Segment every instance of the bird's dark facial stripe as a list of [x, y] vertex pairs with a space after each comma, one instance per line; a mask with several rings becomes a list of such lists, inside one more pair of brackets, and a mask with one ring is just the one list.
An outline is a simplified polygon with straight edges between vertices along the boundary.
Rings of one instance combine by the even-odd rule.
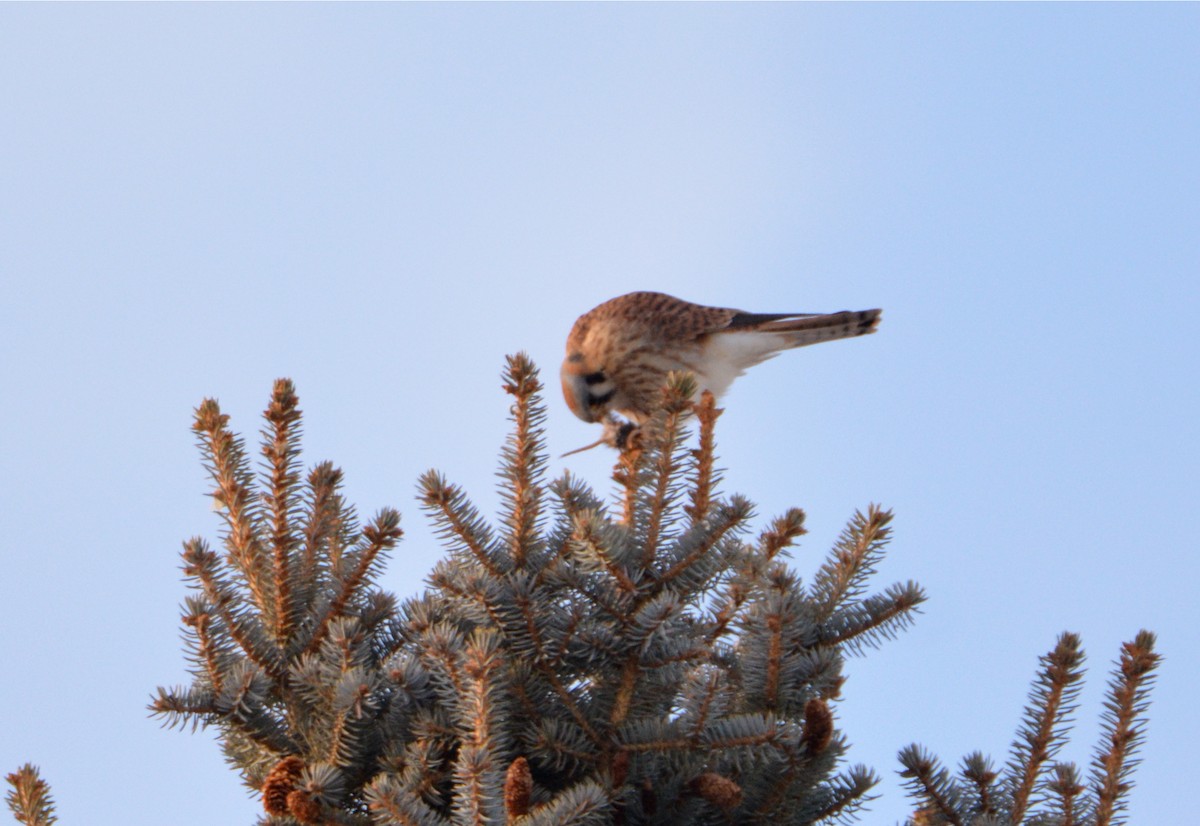
[[591, 405], [596, 406], [607, 404], [609, 402], [615, 397], [617, 391], [615, 387], [599, 396], [589, 394], [589, 401]]
[[585, 383], [590, 386], [604, 382], [606, 378], [605, 374], [601, 371], [597, 371], [583, 376]]

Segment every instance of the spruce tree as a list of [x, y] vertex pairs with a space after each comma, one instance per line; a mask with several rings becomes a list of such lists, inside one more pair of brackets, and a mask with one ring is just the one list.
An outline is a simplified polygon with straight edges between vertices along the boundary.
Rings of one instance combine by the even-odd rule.
[[[263, 804], [262, 824], [597, 826], [601, 824], [803, 824], [850, 822], [869, 799], [876, 775], [847, 761], [848, 741], [835, 722], [845, 659], [891, 637], [911, 621], [925, 594], [912, 581], [872, 592], [868, 584], [891, 536], [891, 513], [875, 506], [855, 514], [810, 583], [786, 566], [787, 549], [804, 533], [804, 512], [793, 508], [751, 536], [751, 502], [719, 493], [712, 432], [720, 412], [689, 376], [672, 376], [653, 419], [625, 442], [614, 471], [615, 491], [607, 500], [570, 475], [548, 482], [541, 386], [533, 363], [518, 354], [503, 371], [514, 429], [500, 457], [502, 513], [494, 526], [481, 517], [462, 490], [432, 470], [420, 480], [420, 501], [448, 549], [422, 594], [401, 602], [375, 584], [401, 533], [398, 512], [386, 508], [363, 524], [341, 494], [342, 472], [327, 462], [301, 473], [299, 403], [291, 381], [277, 380], [264, 419], [261, 474], [213, 399], [197, 407], [193, 426], [224, 526], [217, 552], [201, 537], [184, 542], [183, 569], [192, 591], [182, 606], [192, 684], [158, 691], [150, 710], [170, 725], [215, 727], [227, 759]], [[1155, 655], [1145, 633], [1129, 645], [1111, 695], [1109, 749], [1098, 752], [1093, 790], [1085, 791], [1074, 767], [1051, 765], [1078, 682], [1078, 640], [1066, 634], [1049, 659], [1004, 778], [977, 754], [966, 759], [960, 782], [917, 746], [900, 755], [919, 807], [911, 823], [1115, 823], [1126, 789]], [[10, 775], [9, 807], [27, 825], [55, 822], [48, 790], [32, 766]]]
[[1107, 826], [1122, 823], [1136, 754], [1145, 736], [1144, 714], [1160, 656], [1154, 651], [1155, 636], [1144, 629], [1131, 641], [1124, 644], [1109, 684], [1100, 742], [1095, 750], [1089, 782], [1085, 782], [1076, 764], [1057, 761], [1053, 759], [1065, 743], [1081, 685], [1084, 655], [1079, 636], [1063, 632], [1053, 649], [1044, 656], [1007, 764], [1001, 772], [979, 751], [965, 756], [956, 778], [936, 758], [915, 743], [903, 749], [899, 756], [907, 786], [918, 807], [909, 822], [912, 826], [998, 826], [1002, 824], [1029, 824], [1033, 826]]

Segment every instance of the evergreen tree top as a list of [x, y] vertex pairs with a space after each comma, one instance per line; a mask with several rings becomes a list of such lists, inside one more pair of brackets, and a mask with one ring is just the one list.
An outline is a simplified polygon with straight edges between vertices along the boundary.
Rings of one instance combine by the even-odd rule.
[[[803, 512], [793, 509], [750, 538], [751, 503], [719, 494], [712, 433], [720, 412], [709, 395], [694, 403], [691, 377], [673, 376], [655, 415], [617, 459], [615, 500], [607, 501], [574, 477], [548, 482], [541, 384], [534, 364], [520, 354], [507, 360], [503, 387], [512, 397], [512, 434], [501, 451], [501, 514], [495, 526], [483, 518], [460, 489], [433, 470], [421, 477], [420, 501], [448, 549], [423, 594], [400, 603], [374, 586], [384, 559], [400, 536], [396, 512], [384, 509], [363, 528], [340, 494], [341, 472], [324, 463], [303, 477], [299, 467], [299, 409], [291, 382], [278, 381], [264, 419], [261, 474], [253, 475], [245, 447], [212, 400], [198, 407], [194, 425], [225, 526], [220, 554], [199, 537], [184, 544], [185, 571], [195, 591], [184, 606], [194, 684], [160, 692], [151, 708], [171, 724], [217, 725], [228, 758], [251, 788], [262, 791], [267, 822], [422, 823], [807, 823], [848, 817], [861, 806], [876, 778], [865, 767], [845, 765], [846, 741], [833, 720], [845, 653], [878, 642], [906, 625], [925, 595], [911, 582], [869, 595], [868, 579], [890, 536], [890, 513], [875, 507], [856, 515], [810, 586], [784, 564], [785, 551], [803, 532]], [[696, 422], [697, 448], [687, 447], [689, 421]]]
[[[510, 356], [503, 374], [514, 429], [501, 451], [501, 513], [494, 525], [479, 514], [463, 490], [431, 470], [420, 481], [420, 502], [447, 548], [422, 594], [401, 601], [377, 587], [377, 579], [402, 533], [398, 511], [384, 508], [363, 525], [342, 494], [342, 472], [327, 461], [301, 471], [299, 403], [291, 381], [277, 380], [263, 420], [260, 472], [213, 399], [197, 406], [193, 427], [223, 525], [218, 550], [198, 536], [183, 543], [183, 571], [191, 589], [182, 607], [191, 685], [159, 689], [150, 709], [170, 726], [215, 726], [226, 758], [263, 802], [262, 824], [597, 826], [833, 823], [854, 820], [869, 800], [875, 773], [847, 761], [848, 742], [835, 721], [846, 658], [874, 647], [909, 625], [926, 595], [913, 581], [875, 590], [871, 580], [891, 538], [891, 512], [873, 505], [854, 516], [808, 584], [786, 565], [787, 550], [804, 532], [804, 512], [793, 507], [752, 536], [753, 507], [747, 499], [720, 493], [713, 434], [720, 411], [687, 375], [672, 375], [649, 422], [622, 441], [610, 499], [569, 475], [547, 482], [542, 385], [530, 359]], [[918, 806], [910, 824], [1119, 823], [1155, 667], [1154, 637], [1145, 632], [1126, 645], [1111, 687], [1104, 743], [1097, 749], [1090, 787], [1072, 765], [1053, 763], [1077, 696], [1083, 656], [1077, 636], [1065, 633], [1046, 657], [1005, 772], [973, 753], [955, 779], [919, 745], [902, 750], [900, 760]], [[33, 826], [55, 822], [48, 789], [34, 767], [9, 775], [9, 805], [19, 821]]]

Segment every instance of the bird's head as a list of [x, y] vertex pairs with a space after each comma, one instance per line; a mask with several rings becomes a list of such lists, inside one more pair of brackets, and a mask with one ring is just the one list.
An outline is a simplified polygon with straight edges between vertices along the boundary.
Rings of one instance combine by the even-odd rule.
[[597, 422], [604, 418], [612, 407], [617, 394], [617, 388], [602, 366], [590, 365], [581, 353], [573, 352], [568, 354], [562, 365], [561, 379], [564, 398], [568, 406], [577, 417], [588, 423]]

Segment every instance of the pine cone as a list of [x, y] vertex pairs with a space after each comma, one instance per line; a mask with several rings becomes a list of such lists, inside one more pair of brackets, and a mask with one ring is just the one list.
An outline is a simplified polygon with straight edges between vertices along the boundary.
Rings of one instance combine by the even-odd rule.
[[742, 801], [742, 789], [737, 783], [730, 779], [714, 772], [707, 772], [695, 778], [691, 784], [696, 794], [715, 806], [725, 811], [735, 808]]
[[611, 781], [613, 789], [619, 789], [624, 785], [627, 778], [630, 760], [630, 756], [627, 750], [622, 749], [615, 756], [612, 761], [611, 768], [612, 779]]
[[810, 754], [818, 754], [822, 752], [828, 747], [833, 735], [834, 728], [832, 715], [825, 701], [819, 698], [809, 699], [805, 706], [805, 719], [801, 739]]
[[295, 787], [305, 766], [303, 760], [296, 756], [287, 756], [277, 763], [266, 776], [262, 788], [264, 810], [269, 814], [280, 816], [288, 814], [288, 795]]
[[504, 790], [504, 798], [507, 815], [510, 821], [518, 817], [528, 814], [530, 807], [530, 799], [532, 788], [532, 777], [528, 762], [523, 756], [515, 759], [510, 765], [507, 772]]
[[321, 805], [308, 791], [301, 789], [296, 789], [287, 794], [287, 802], [288, 812], [299, 821], [304, 824], [311, 824], [316, 826], [324, 822]]

